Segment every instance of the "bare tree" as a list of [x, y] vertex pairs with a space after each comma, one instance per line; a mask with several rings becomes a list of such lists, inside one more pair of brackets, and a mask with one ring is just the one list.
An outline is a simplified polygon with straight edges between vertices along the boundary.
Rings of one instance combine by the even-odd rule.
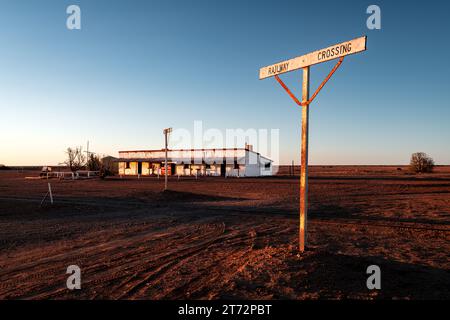
[[425, 153], [421, 152], [417, 152], [412, 154], [410, 162], [410, 169], [414, 172], [419, 173], [423, 173], [432, 172], [434, 167], [434, 162], [432, 158], [430, 157]]
[[72, 148], [69, 147], [66, 152], [67, 156], [67, 160], [64, 163], [69, 167], [72, 172], [74, 172], [83, 168], [85, 164], [86, 158], [82, 151], [82, 147], [78, 147]]

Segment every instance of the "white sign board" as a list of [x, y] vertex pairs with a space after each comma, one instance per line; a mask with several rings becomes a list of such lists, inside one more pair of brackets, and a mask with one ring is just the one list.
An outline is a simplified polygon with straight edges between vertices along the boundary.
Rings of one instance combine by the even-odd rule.
[[264, 67], [260, 69], [259, 79], [263, 79], [280, 74], [303, 68], [312, 65], [324, 62], [366, 50], [366, 42], [367, 36], [362, 37], [338, 44], [301, 56]]

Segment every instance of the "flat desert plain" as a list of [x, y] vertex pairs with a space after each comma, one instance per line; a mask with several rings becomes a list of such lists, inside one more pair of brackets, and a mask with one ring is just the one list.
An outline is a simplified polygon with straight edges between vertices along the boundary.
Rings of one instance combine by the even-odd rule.
[[[431, 174], [410, 174], [406, 167], [376, 166], [311, 166], [310, 173], [308, 238], [307, 252], [298, 255], [299, 193], [299, 176], [288, 176], [288, 168], [282, 167], [278, 176], [261, 178], [221, 178], [217, 177], [169, 179], [169, 191], [162, 192], [164, 180], [155, 178], [128, 178], [110, 177], [104, 180], [26, 180], [25, 176], [36, 176], [39, 172], [0, 171], [0, 299], [263, 299], [450, 299], [450, 167], [440, 166]], [[368, 290], [366, 268], [377, 264], [381, 270], [381, 290]], [[81, 269], [81, 290], [67, 290], [68, 265], [78, 265]], [[40, 205], [49, 181], [52, 187], [55, 203]]]

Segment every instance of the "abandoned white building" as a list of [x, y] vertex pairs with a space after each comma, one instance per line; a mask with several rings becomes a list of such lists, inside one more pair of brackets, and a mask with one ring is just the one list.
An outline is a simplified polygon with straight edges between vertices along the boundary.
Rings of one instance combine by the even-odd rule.
[[[272, 175], [272, 163], [273, 161], [252, 150], [254, 149], [249, 144], [246, 148], [218, 149], [168, 149], [168, 175], [177, 175], [184, 176], [188, 175], [197, 176], [228, 176], [245, 177], [268, 176]], [[165, 153], [165, 149], [156, 150], [119, 151], [119, 175], [164, 175]]]

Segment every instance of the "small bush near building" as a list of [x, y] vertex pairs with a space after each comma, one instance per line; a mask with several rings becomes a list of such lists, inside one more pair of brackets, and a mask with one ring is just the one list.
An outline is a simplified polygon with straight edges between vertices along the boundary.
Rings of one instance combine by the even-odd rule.
[[416, 173], [425, 173], [432, 172], [434, 167], [434, 162], [432, 158], [430, 157], [425, 153], [421, 152], [417, 152], [417, 153], [412, 154], [410, 162], [410, 170]]
[[93, 171], [100, 171], [102, 166], [101, 160], [100, 160], [99, 156], [94, 154], [90, 154], [87, 162], [87, 166], [88, 170]]
[[108, 176], [114, 176], [117, 172], [118, 174], [118, 164], [115, 160], [117, 159], [115, 158], [110, 156], [106, 156], [101, 159], [101, 164], [100, 175], [103, 179], [104, 178]]
[[113, 176], [115, 172], [114, 168], [116, 164], [113, 157], [109, 157], [109, 156], [101, 158], [97, 155], [95, 154], [91, 154], [87, 163], [88, 169], [92, 171], [99, 171], [100, 178], [104, 178], [108, 176]]

